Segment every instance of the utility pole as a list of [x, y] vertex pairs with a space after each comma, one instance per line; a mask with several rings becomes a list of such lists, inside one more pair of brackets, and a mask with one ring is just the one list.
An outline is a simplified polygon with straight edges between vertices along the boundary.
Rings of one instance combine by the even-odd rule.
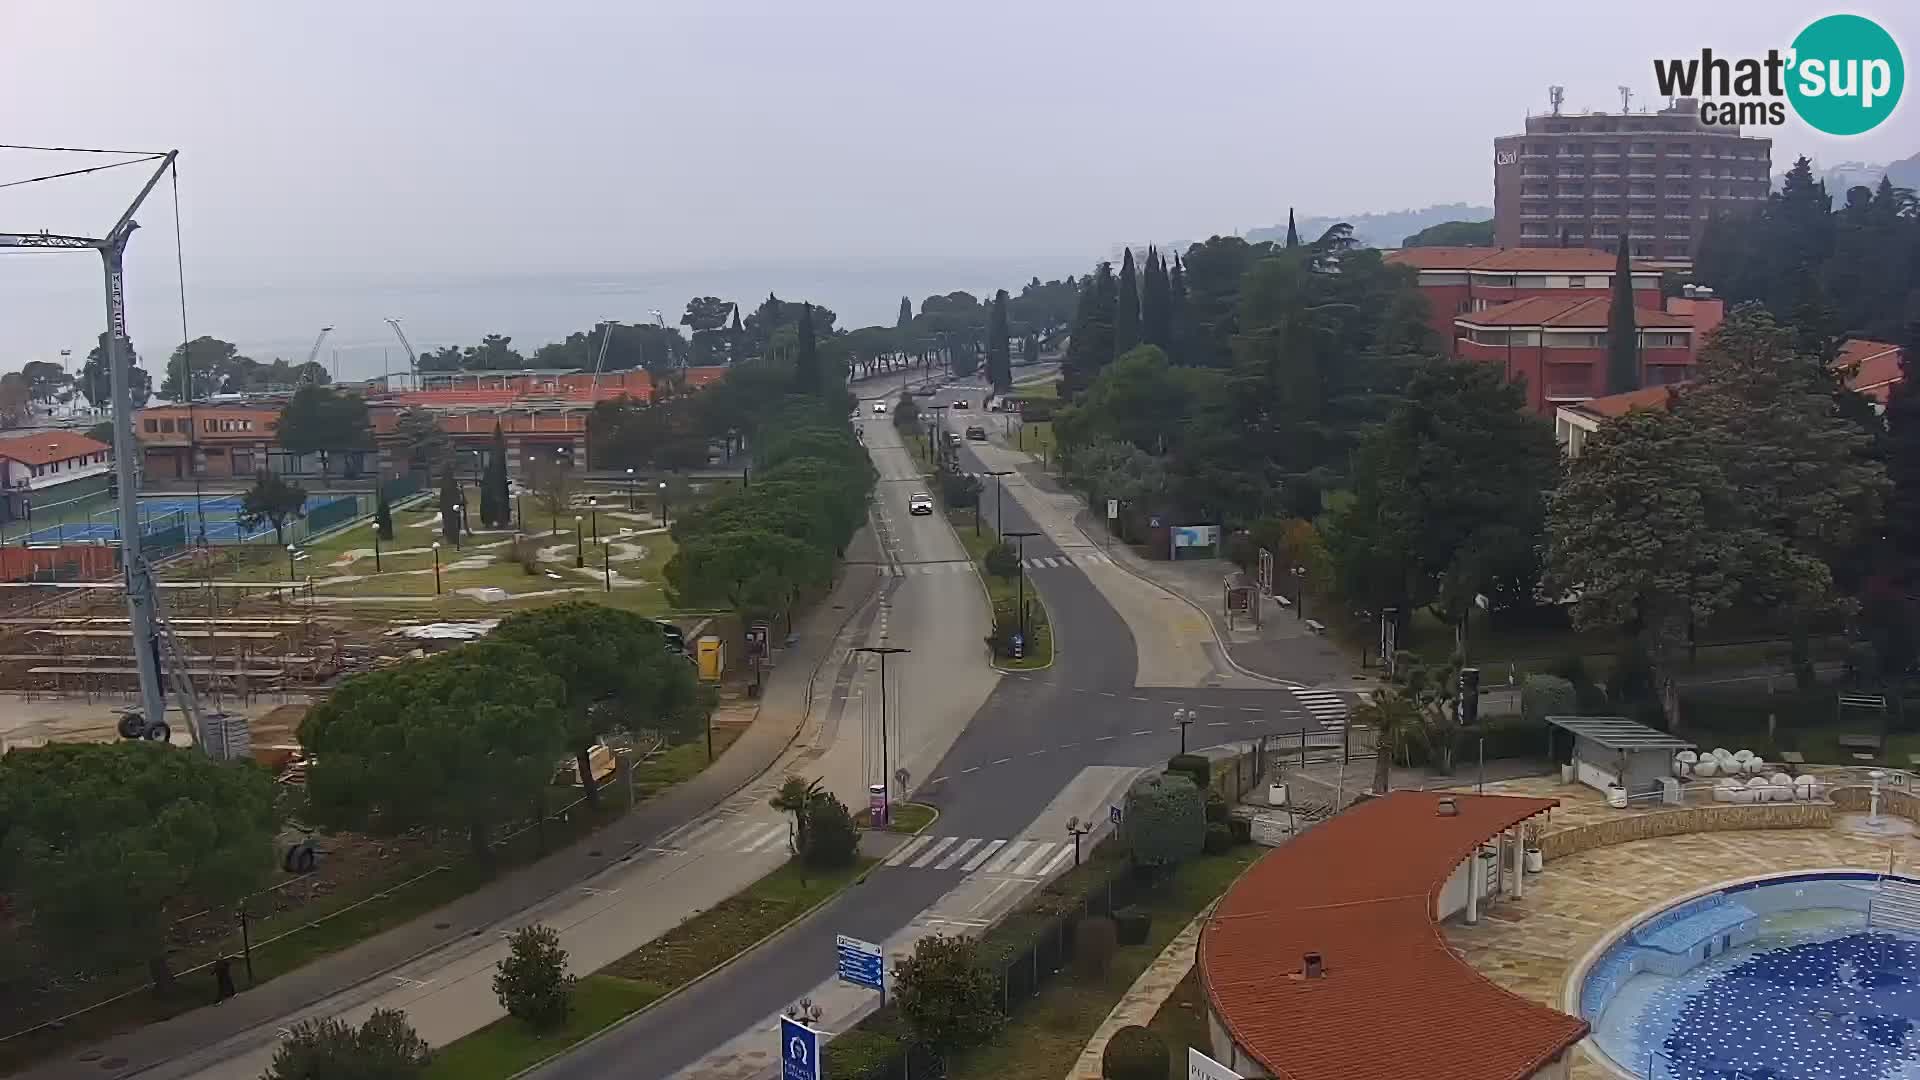
[[1018, 599], [1017, 603], [1020, 632], [1023, 648], [1027, 637], [1027, 626], [1024, 590], [1024, 539], [1041, 534], [1036, 531], [1014, 531], [1001, 534], [1004, 538], [1014, 538], [1018, 546], [1017, 557], [1019, 568], [1017, 576]]
[[998, 535], [1003, 523], [1002, 512], [1003, 503], [1001, 499], [1003, 486], [1002, 477], [1013, 474], [1013, 470], [990, 470], [982, 474], [995, 479], [996, 498], [995, 529]]
[[882, 646], [853, 647], [852, 652], [872, 654], [880, 657], [881, 741], [882, 783], [888, 793], [886, 801], [890, 821], [893, 802], [892, 789], [892, 778], [889, 753], [886, 666], [887, 656], [911, 652], [906, 648]]

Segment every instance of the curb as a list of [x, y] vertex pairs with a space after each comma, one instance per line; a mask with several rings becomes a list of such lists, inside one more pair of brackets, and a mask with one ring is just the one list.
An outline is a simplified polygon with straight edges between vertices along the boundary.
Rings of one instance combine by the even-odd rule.
[[569, 1046], [561, 1049], [509, 1076], [506, 1080], [520, 1080], [541, 1068], [583, 1047], [614, 1029], [702, 984], [782, 935], [846, 893], [850, 888], [864, 883], [882, 864], [877, 861], [840, 889], [820, 900], [799, 914], [730, 957], [644, 1006], [607, 1023]]

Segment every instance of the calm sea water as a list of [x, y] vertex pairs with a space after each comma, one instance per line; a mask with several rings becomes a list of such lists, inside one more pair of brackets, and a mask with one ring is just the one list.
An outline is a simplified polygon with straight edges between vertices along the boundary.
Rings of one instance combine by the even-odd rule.
[[[711, 295], [738, 302], [748, 311], [771, 291], [784, 299], [812, 301], [834, 309], [841, 327], [894, 323], [901, 296], [910, 297], [917, 311], [923, 297], [962, 289], [983, 297], [1000, 287], [1015, 292], [1031, 277], [1049, 279], [1087, 270], [1094, 257], [1061, 256], [999, 259], [901, 259], [604, 273], [407, 275], [371, 269], [363, 273], [309, 274], [263, 265], [254, 277], [226, 274], [226, 280], [188, 280], [188, 334], [224, 337], [257, 359], [304, 359], [320, 326], [334, 326], [319, 358], [348, 380], [404, 369], [404, 354], [384, 319], [397, 316], [416, 350], [475, 343], [486, 333], [506, 333], [524, 353], [602, 320], [650, 321], [656, 309], [670, 326], [677, 324], [689, 297]], [[61, 348], [72, 349], [71, 371], [77, 367], [105, 324], [98, 260], [85, 253], [0, 259], [0, 370], [12, 370], [31, 359], [57, 360]], [[129, 263], [129, 333], [152, 369], [180, 338], [180, 314], [172, 263], [153, 259]]]

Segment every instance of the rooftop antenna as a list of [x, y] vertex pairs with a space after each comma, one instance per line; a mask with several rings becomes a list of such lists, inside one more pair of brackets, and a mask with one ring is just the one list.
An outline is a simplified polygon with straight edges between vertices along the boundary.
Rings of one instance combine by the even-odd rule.
[[1556, 116], [1561, 115], [1565, 92], [1565, 87], [1558, 85], [1549, 86], [1549, 95], [1551, 115]]
[[1630, 102], [1633, 96], [1633, 91], [1631, 87], [1627, 85], [1619, 85], [1617, 88], [1621, 98], [1623, 114], [1630, 112]]

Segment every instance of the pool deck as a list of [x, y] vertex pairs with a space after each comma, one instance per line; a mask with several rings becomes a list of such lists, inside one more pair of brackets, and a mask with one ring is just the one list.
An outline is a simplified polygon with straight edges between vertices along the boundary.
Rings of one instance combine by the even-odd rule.
[[[1909, 836], [1867, 837], [1838, 828], [1699, 833], [1635, 841], [1585, 851], [1548, 862], [1543, 873], [1528, 876], [1525, 899], [1494, 901], [1477, 927], [1450, 922], [1445, 929], [1449, 941], [1476, 968], [1511, 991], [1559, 1010], [1564, 1007], [1567, 979], [1593, 947], [1636, 916], [1667, 901], [1720, 882], [1762, 874], [1803, 869], [1846, 867], [1885, 871], [1891, 849], [1896, 871], [1920, 872], [1920, 842]], [[1553, 811], [1548, 831], [1642, 812], [1609, 808], [1596, 792], [1579, 785], [1563, 785], [1554, 777], [1487, 784], [1487, 793], [1560, 797], [1563, 805]], [[1614, 1073], [1589, 1059], [1583, 1046], [1575, 1051], [1572, 1080], [1612, 1080]]]

